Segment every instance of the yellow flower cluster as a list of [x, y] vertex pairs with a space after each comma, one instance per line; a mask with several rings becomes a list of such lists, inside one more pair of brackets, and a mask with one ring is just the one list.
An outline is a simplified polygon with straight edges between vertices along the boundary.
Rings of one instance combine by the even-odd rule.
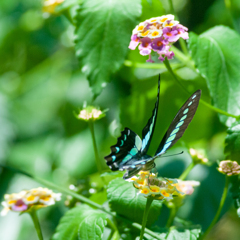
[[195, 181], [183, 181], [175, 179], [161, 178], [157, 178], [157, 175], [149, 172], [150, 171], [140, 171], [139, 174], [127, 180], [127, 181], [132, 182], [133, 182], [134, 187], [138, 189], [139, 190], [138, 194], [142, 195], [148, 198], [150, 197], [155, 199], [158, 200], [165, 200], [169, 201], [176, 197], [182, 197], [186, 195], [191, 195], [194, 191], [193, 187], [199, 185], [199, 182]]
[[38, 187], [40, 188], [36, 188], [29, 190], [24, 190], [18, 193], [6, 194], [4, 196], [4, 200], [6, 200], [2, 202], [3, 207], [4, 207], [2, 211], [1, 212], [1, 216], [5, 216], [8, 212], [10, 210], [18, 212], [23, 212], [28, 210], [32, 207], [34, 206], [37, 208], [45, 207], [51, 205], [55, 204], [56, 201], [60, 201], [61, 199], [61, 193], [55, 193], [51, 190], [47, 188]]
[[189, 151], [191, 156], [193, 160], [196, 164], [204, 164], [208, 163], [208, 159], [202, 154], [198, 151], [192, 148], [190, 148]]
[[104, 111], [99, 110], [92, 106], [86, 106], [88, 107], [84, 107], [84, 109], [80, 111], [80, 112], [77, 116], [77, 118], [82, 120], [87, 121], [91, 120], [93, 121], [98, 120], [105, 116]]
[[177, 190], [176, 186], [173, 185], [177, 183], [177, 179], [169, 179], [163, 178], [161, 179], [157, 178], [156, 174], [151, 173], [148, 171], [140, 171], [139, 174], [129, 179], [128, 181], [133, 182], [133, 184], [135, 188], [139, 189], [139, 190], [138, 194], [142, 195], [146, 197], [151, 197], [158, 200], [169, 200], [173, 199], [174, 196], [177, 196], [182, 194], [184, 194]]

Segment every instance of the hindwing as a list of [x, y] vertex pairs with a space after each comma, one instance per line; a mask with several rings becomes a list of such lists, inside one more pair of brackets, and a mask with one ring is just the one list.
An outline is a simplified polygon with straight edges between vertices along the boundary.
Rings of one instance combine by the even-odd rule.
[[142, 142], [139, 136], [131, 130], [129, 128], [125, 128], [121, 133], [121, 135], [118, 139], [116, 144], [112, 146], [111, 147], [111, 154], [105, 157], [106, 162], [107, 160], [107, 164], [111, 169], [112, 171], [121, 170], [123, 170], [123, 166], [128, 162], [134, 157], [136, 157], [140, 155], [140, 151], [142, 146]]

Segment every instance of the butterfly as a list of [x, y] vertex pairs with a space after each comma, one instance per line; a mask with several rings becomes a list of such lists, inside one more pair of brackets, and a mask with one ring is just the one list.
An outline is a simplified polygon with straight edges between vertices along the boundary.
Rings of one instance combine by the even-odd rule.
[[201, 90], [198, 90], [192, 94], [180, 109], [174, 118], [160, 143], [160, 144], [154, 156], [146, 155], [153, 135], [157, 117], [159, 103], [160, 83], [160, 76], [159, 74], [157, 98], [155, 106], [152, 112], [152, 115], [145, 126], [142, 131], [142, 139], [134, 132], [130, 129], [126, 128], [121, 132], [121, 136], [117, 139], [117, 143], [111, 147], [111, 154], [104, 157], [108, 166], [110, 167], [112, 171], [122, 170], [127, 170], [122, 179], [127, 179], [135, 175], [142, 170], [144, 171], [149, 170], [155, 167], [154, 160], [159, 157], [163, 154], [178, 141], [178, 139], [182, 137], [183, 134], [192, 120], [194, 116], [198, 106], [201, 94]]

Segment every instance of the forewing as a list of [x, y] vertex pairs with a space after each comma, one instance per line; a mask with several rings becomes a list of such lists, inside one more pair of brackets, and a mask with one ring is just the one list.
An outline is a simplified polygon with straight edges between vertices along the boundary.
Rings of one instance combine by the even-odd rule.
[[124, 165], [128, 163], [133, 157], [135, 157], [140, 154], [140, 151], [142, 146], [142, 142], [139, 136], [131, 130], [129, 128], [125, 128], [124, 131], [121, 132], [121, 136], [118, 138], [117, 143], [116, 145], [111, 146], [111, 152], [108, 156], [104, 157], [106, 161], [108, 166], [110, 167], [112, 171], [121, 170], [123, 170]]
[[183, 134], [192, 120], [194, 116], [198, 106], [201, 94], [201, 90], [197, 90], [184, 104], [178, 112], [164, 136], [154, 156], [163, 154], [163, 153], [177, 142], [179, 138], [181, 138]]
[[148, 121], [145, 127], [143, 128], [142, 133], [142, 147], [141, 151], [142, 155], [144, 155], [146, 154], [150, 144], [154, 130], [156, 122], [158, 110], [159, 101], [160, 85], [160, 76], [159, 74], [158, 87], [157, 98], [154, 109], [153, 109], [151, 118]]

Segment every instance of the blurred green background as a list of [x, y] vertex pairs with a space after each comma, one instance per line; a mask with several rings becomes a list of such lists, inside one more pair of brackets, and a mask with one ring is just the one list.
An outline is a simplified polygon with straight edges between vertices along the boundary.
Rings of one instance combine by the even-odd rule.
[[[86, 79], [79, 69], [79, 64], [74, 52], [74, 28], [64, 16], [48, 16], [42, 13], [42, 2], [38, 0], [2, 0], [0, 4], [0, 138], [0, 162], [17, 167], [66, 187], [72, 184], [77, 185], [88, 176], [96, 172], [92, 142], [88, 124], [75, 118], [73, 113], [82, 108], [84, 101], [91, 104], [92, 94]], [[161, 72], [161, 93], [158, 119], [149, 154], [155, 153], [161, 138], [178, 110], [188, 97], [165, 70], [142, 69], [123, 66], [93, 104], [103, 109], [109, 109], [105, 117], [95, 123], [95, 131], [101, 159], [110, 152], [110, 146], [114, 144], [123, 127], [129, 127], [141, 136], [141, 131], [151, 114], [156, 99], [157, 87], [157, 74]], [[186, 199], [186, 203], [179, 211], [179, 217], [189, 220], [206, 228], [210, 223], [216, 211], [224, 185], [224, 177], [217, 172], [215, 161], [224, 159], [224, 141], [227, 129], [220, 123], [216, 114], [201, 104], [192, 123], [182, 138], [168, 154], [184, 151], [182, 155], [157, 160], [158, 171], [164, 177], [178, 177], [190, 162], [187, 148], [192, 147], [204, 149], [212, 163], [212, 167], [196, 166], [190, 174], [189, 179], [201, 181], [201, 185], [194, 194]], [[231, 19], [223, 0], [173, 0], [174, 6], [182, 24], [198, 34], [216, 25], [222, 24], [232, 27]], [[17, 213], [12, 213], [0, 218], [0, 239], [9, 240], [38, 239], [29, 216], [18, 217]], [[222, 218], [209, 236], [209, 239], [239, 239], [239, 221], [229, 198]], [[0, 199], [6, 193], [17, 192], [39, 186], [39, 184], [24, 176], [0, 168]], [[65, 197], [57, 206], [39, 211], [41, 224], [45, 238], [50, 239], [60, 218], [67, 209], [63, 204]], [[184, 68], [176, 71], [190, 93], [200, 88], [203, 92], [202, 99], [211, 102], [205, 81], [189, 69]], [[162, 15], [169, 11], [168, 0], [153, 0], [152, 5], [143, 0], [143, 14], [140, 20]], [[136, 51], [129, 52], [128, 60], [144, 63], [146, 59]], [[164, 208], [162, 220], [157, 223], [160, 227], [168, 213]], [[236, 1], [235, 15], [238, 16], [240, 3]]]

